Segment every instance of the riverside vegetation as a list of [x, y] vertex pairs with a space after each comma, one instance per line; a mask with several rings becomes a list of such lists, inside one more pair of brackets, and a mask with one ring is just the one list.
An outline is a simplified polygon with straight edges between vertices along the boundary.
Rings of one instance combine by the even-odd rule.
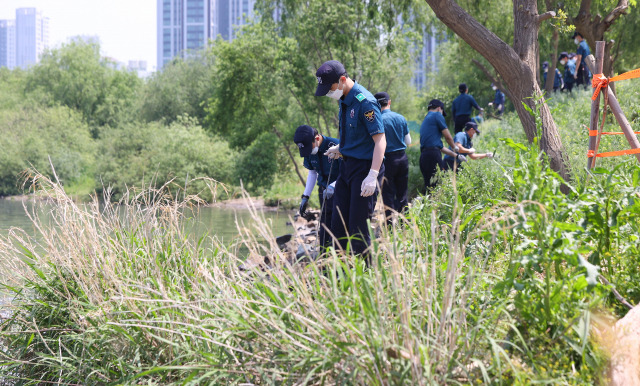
[[[534, 143], [528, 144], [517, 116], [508, 111], [502, 121], [488, 120], [474, 143], [477, 149], [496, 152], [496, 160], [470, 161], [459, 174], [441, 174], [442, 182], [428, 199], [420, 195], [419, 148], [409, 147], [412, 206], [395, 227], [383, 228], [373, 242], [373, 265], [368, 270], [359, 259], [331, 252], [326, 258], [307, 264], [288, 265], [258, 211], [253, 225], [241, 229], [243, 237], [230, 246], [210, 236], [196, 239], [185, 231], [192, 220], [185, 213], [201, 204], [236, 194], [264, 195], [265, 201], [295, 206], [302, 188], [297, 171], [302, 165], [290, 140], [295, 127], [304, 122], [336, 135], [335, 105], [326, 98], [313, 98], [313, 63], [341, 52], [352, 53], [342, 61], [369, 90], [385, 89], [394, 97], [393, 108], [418, 123], [430, 98], [452, 101], [458, 83], [465, 81], [483, 106], [493, 98], [481, 71], [468, 61], [471, 49], [439, 27], [422, 2], [338, 1], [283, 2], [281, 24], [265, 18], [246, 28], [233, 43], [218, 41], [186, 60], [177, 59], [144, 81], [101, 57], [98, 44], [76, 40], [46, 53], [41, 63], [25, 71], [0, 69], [0, 196], [31, 192], [50, 204], [47, 222], [32, 214], [37, 236], [13, 228], [0, 236], [0, 292], [12, 301], [0, 311], [0, 381], [9, 384], [452, 384], [606, 383], [607, 351], [592, 322], [623, 316], [628, 309], [612, 294], [614, 289], [631, 304], [639, 303], [640, 167], [629, 156], [599, 160], [593, 174], [585, 171], [590, 92], [553, 95], [548, 102], [560, 131], [572, 177], [564, 194], [560, 190], [563, 183]], [[408, 84], [412, 69], [411, 45], [427, 25], [450, 39], [442, 44], [439, 74], [420, 94]], [[460, 3], [472, 8], [506, 42], [510, 35], [511, 2]], [[621, 104], [633, 126], [637, 125], [640, 99], [632, 81], [616, 85]], [[247, 272], [238, 269], [244, 258], [238, 250], [269, 257], [270, 267]], [[626, 54], [623, 70], [635, 68], [631, 60], [639, 46], [619, 39]], [[623, 137], [602, 140], [601, 152], [628, 147]], [[396, 20], [412, 6], [416, 23], [398, 26]], [[325, 34], [317, 45], [318, 31], [334, 31], [338, 19], [342, 34]], [[259, 11], [270, 16], [269, 1], [258, 1]], [[574, 48], [562, 41], [560, 50]], [[541, 57], [550, 52], [543, 43]]]
[[[93, 201], [87, 205], [76, 204], [58, 183], [36, 173], [30, 175], [33, 190], [57, 203], [53, 208], [54, 227], [33, 218], [41, 237], [35, 240], [16, 228], [0, 241], [0, 259], [5, 273], [2, 286], [14, 296], [9, 317], [2, 322], [0, 333], [2, 377], [17, 383], [165, 384], [240, 383], [267, 384], [336, 384], [529, 383], [592, 384], [606, 379], [606, 354], [592, 329], [592, 321], [627, 312], [611, 293], [613, 287], [633, 305], [640, 301], [638, 286], [640, 215], [640, 169], [633, 160], [606, 160], [589, 176], [576, 165], [569, 195], [560, 192], [561, 178], [549, 169], [537, 146], [523, 146], [514, 116], [502, 122], [488, 121], [475, 147], [499, 148], [496, 162], [470, 162], [459, 175], [442, 175], [443, 182], [431, 198], [417, 197], [398, 226], [383, 229], [374, 242], [373, 266], [367, 270], [360, 260], [334, 253], [307, 265], [288, 265], [256, 211], [253, 231], [246, 231], [239, 243], [274, 262], [270, 269], [242, 272], [237, 268], [243, 259], [231, 252], [234, 248], [207, 237], [196, 240], [182, 232], [189, 220], [181, 215], [184, 208], [198, 202], [195, 196], [177, 199], [170, 186], [125, 193], [118, 205]], [[584, 164], [586, 130], [575, 127], [563, 131], [575, 158], [571, 165]], [[568, 103], [560, 96], [556, 108], [578, 117], [588, 109], [588, 103]], [[603, 142], [604, 149], [621, 145]], [[620, 87], [620, 95], [629, 95], [628, 89]], [[602, 285], [601, 275], [612, 285]]]

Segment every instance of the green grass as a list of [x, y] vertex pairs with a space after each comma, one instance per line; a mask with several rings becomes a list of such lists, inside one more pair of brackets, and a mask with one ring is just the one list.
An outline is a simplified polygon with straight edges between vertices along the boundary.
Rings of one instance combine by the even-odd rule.
[[[358, 257], [332, 250], [324, 258], [306, 265], [291, 264], [279, 249], [259, 213], [239, 243], [253, 256], [267, 256], [275, 263], [265, 270], [239, 271], [242, 258], [230, 252], [238, 249], [207, 238], [195, 241], [186, 235], [181, 210], [199, 201], [163, 188], [125, 195], [121, 204], [75, 204], [60, 186], [36, 174], [34, 188], [56, 205], [50, 209], [55, 228], [34, 219], [41, 232], [37, 240], [16, 229], [0, 239], [0, 263], [2, 291], [13, 294], [10, 316], [0, 321], [0, 376], [18, 384], [73, 383], [88, 384], [408, 384], [592, 384], [603, 378], [607, 358], [589, 332], [594, 312], [624, 314], [625, 310], [597, 278], [604, 275], [628, 301], [638, 304], [640, 208], [640, 169], [633, 160], [608, 160], [619, 167], [597, 170], [585, 181], [578, 166], [570, 195], [560, 193], [561, 182], [537, 149], [520, 144], [523, 134], [512, 114], [503, 121], [488, 121], [474, 145], [481, 152], [499, 147], [497, 160], [472, 161], [460, 174], [443, 174], [441, 186], [428, 197], [418, 197], [396, 227], [383, 228], [372, 244], [373, 265], [367, 268]], [[576, 116], [561, 127], [575, 163], [586, 150], [586, 135], [581, 136], [579, 104], [557, 100], [557, 107]], [[281, 180], [270, 194], [292, 194], [303, 187]]]

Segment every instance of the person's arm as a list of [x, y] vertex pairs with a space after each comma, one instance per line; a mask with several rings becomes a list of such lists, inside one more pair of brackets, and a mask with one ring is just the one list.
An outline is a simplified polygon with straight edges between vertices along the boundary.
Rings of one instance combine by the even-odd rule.
[[452, 116], [455, 120], [456, 113], [455, 101], [455, 99], [453, 104], [452, 102]]
[[493, 153], [475, 153], [474, 154], [470, 154], [467, 156], [473, 160], [476, 160], [486, 158], [493, 158]]
[[472, 106], [474, 107], [479, 111], [483, 111], [483, 110], [478, 104], [473, 96], [470, 96], [472, 101]]
[[459, 147], [458, 153], [463, 154], [471, 154], [475, 153], [475, 149], [473, 148], [467, 148], [463, 147], [461, 143], [457, 142], [454, 143]]
[[577, 79], [577, 71], [581, 63], [582, 59], [582, 55], [577, 55], [576, 58], [575, 62], [576, 64], [574, 74], [574, 78]]
[[405, 134], [404, 139], [405, 145], [408, 146], [410, 145], [412, 141], [406, 120], [404, 120], [403, 123], [403, 133]]
[[304, 195], [306, 196], [310, 196], [314, 188], [317, 181], [318, 174], [317, 171], [313, 170], [309, 170], [306, 182], [306, 186], [304, 191]]
[[447, 143], [455, 150], [457, 146], [454, 142], [453, 138], [451, 135], [450, 131], [446, 128], [443, 131], [442, 129], [442, 134], [444, 137]]
[[384, 133], [379, 134], [372, 135], [372, 138], [375, 144], [372, 162], [371, 166], [371, 170], [379, 171], [381, 167], [384, 157], [384, 155], [387, 143], [386, 142], [386, 137]]
[[412, 141], [410, 134], [406, 134], [404, 138], [404, 141], [406, 145], [407, 146], [411, 145]]

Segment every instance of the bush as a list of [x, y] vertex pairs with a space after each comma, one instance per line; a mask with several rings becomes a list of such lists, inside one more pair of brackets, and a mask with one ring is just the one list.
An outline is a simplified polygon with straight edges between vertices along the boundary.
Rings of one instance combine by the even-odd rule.
[[220, 182], [232, 181], [233, 166], [236, 156], [225, 141], [208, 136], [194, 119], [184, 117], [168, 126], [157, 122], [125, 125], [121, 128], [104, 130], [101, 135], [97, 174], [96, 188], [100, 193], [105, 188], [110, 188], [114, 194], [113, 199], [119, 199], [128, 187], [159, 187], [172, 180], [174, 188], [179, 189], [187, 185], [187, 194], [198, 194], [207, 201], [215, 199], [208, 183], [200, 178], [210, 178]]
[[235, 173], [233, 183], [242, 183], [245, 189], [252, 194], [261, 194], [264, 190], [269, 188], [273, 184], [274, 178], [278, 170], [278, 163], [275, 155], [278, 152], [280, 145], [276, 137], [270, 133], [263, 133], [254, 140], [249, 147], [242, 151], [235, 166]]
[[92, 175], [94, 165], [95, 145], [91, 138], [89, 128], [82, 120], [81, 116], [68, 108], [64, 107], [42, 108], [25, 108], [9, 111], [0, 109], [0, 195], [13, 195], [22, 193], [19, 183], [19, 175], [29, 168], [35, 168], [50, 177], [52, 176], [51, 163], [61, 181], [65, 185], [80, 181]]

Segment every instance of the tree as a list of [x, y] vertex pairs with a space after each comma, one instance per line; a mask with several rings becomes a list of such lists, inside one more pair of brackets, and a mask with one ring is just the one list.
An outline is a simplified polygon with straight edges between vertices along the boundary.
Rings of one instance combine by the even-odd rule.
[[[538, 135], [536, 122], [538, 118], [542, 128], [540, 135], [540, 147], [549, 157], [551, 167], [567, 180], [569, 175], [565, 160], [564, 151], [558, 131], [549, 109], [545, 102], [537, 81], [538, 55], [538, 31], [542, 22], [554, 16], [553, 12], [539, 14], [536, 0], [513, 0], [514, 30], [514, 44], [510, 46], [471, 16], [453, 0], [426, 0], [438, 18], [468, 44], [485, 58], [496, 70], [505, 84], [505, 91], [513, 102], [528, 140], [532, 143]], [[534, 112], [540, 116], [531, 116], [530, 111]]]
[[[595, 51], [595, 41], [605, 41], [605, 33], [610, 30], [615, 21], [627, 13], [630, 4], [630, 0], [618, 0], [617, 5], [607, 13], [604, 18], [593, 9], [593, 0], [582, 0], [576, 16], [570, 19], [570, 23], [575, 25], [576, 31], [580, 33], [587, 41], [590, 47]], [[609, 76], [613, 75], [613, 60], [611, 51], [615, 42], [610, 40], [605, 43], [605, 55], [603, 65], [603, 73]]]

